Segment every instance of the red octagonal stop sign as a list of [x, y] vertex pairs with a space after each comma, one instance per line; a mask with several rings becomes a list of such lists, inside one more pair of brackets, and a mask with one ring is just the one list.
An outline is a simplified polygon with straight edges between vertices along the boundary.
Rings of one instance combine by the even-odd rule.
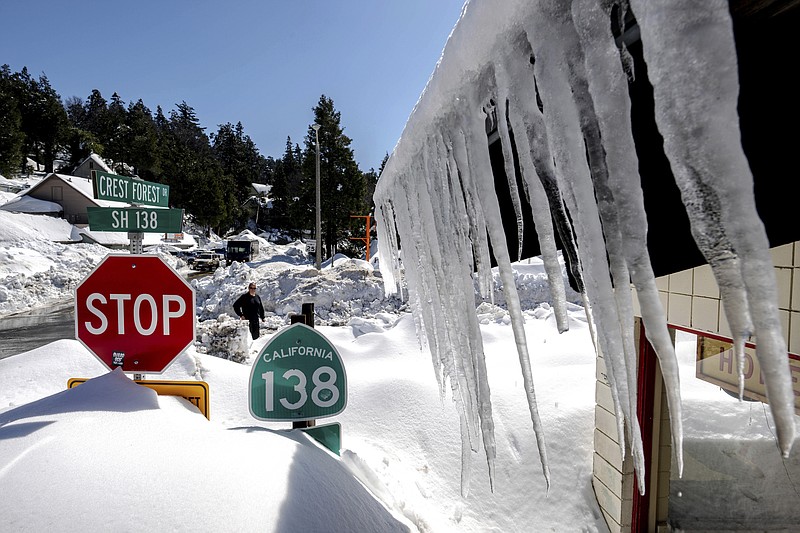
[[195, 341], [195, 290], [173, 269], [158, 256], [142, 255], [109, 255], [76, 287], [75, 295], [76, 338], [110, 369], [121, 366], [124, 372], [162, 373], [178, 355]]

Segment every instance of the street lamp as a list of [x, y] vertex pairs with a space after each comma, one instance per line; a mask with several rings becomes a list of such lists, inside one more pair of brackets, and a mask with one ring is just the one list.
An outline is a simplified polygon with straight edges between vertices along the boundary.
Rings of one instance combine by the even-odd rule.
[[316, 259], [315, 266], [318, 271], [321, 267], [321, 249], [322, 245], [321, 236], [321, 204], [320, 181], [320, 156], [319, 133], [320, 125], [315, 123], [311, 127], [315, 130], [316, 146], [316, 244]]

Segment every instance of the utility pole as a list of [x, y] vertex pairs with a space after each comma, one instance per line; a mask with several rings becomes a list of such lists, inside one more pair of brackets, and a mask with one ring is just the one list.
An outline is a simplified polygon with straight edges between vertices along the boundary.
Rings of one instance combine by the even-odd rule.
[[320, 154], [319, 133], [320, 125], [315, 123], [311, 125], [315, 132], [316, 144], [316, 241], [315, 245], [316, 249], [316, 257], [315, 266], [318, 271], [321, 267], [321, 250], [322, 246], [321, 233], [321, 203], [320, 180]]

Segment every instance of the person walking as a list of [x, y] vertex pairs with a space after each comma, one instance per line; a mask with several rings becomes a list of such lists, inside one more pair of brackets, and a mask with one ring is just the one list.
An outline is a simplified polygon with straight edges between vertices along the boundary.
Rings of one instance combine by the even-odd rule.
[[233, 304], [234, 312], [243, 320], [249, 320], [249, 328], [253, 341], [259, 337], [259, 319], [264, 321], [265, 315], [261, 299], [256, 293], [256, 284], [251, 282], [248, 287], [248, 291], [240, 296]]

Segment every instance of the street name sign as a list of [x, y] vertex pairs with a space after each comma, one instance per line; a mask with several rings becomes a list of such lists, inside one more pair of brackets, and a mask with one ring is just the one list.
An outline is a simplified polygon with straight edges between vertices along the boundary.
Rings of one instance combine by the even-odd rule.
[[165, 209], [130, 207], [113, 208], [109, 207], [87, 207], [88, 220], [91, 230], [96, 231], [153, 233], [182, 233], [183, 209]]
[[76, 338], [110, 370], [120, 366], [124, 372], [161, 374], [195, 339], [195, 291], [181, 276], [157, 255], [108, 255], [75, 288], [75, 316]]
[[169, 186], [163, 184], [146, 181], [99, 171], [92, 171], [93, 194], [96, 199], [116, 201], [128, 203], [161, 207], [168, 207], [169, 195]]
[[249, 397], [249, 407], [252, 416], [257, 419], [271, 421], [293, 421], [312, 420], [337, 415], [345, 409], [347, 398], [347, 380], [343, 364], [336, 348], [320, 333], [303, 323], [295, 323], [273, 336], [260, 352], [251, 370]]

